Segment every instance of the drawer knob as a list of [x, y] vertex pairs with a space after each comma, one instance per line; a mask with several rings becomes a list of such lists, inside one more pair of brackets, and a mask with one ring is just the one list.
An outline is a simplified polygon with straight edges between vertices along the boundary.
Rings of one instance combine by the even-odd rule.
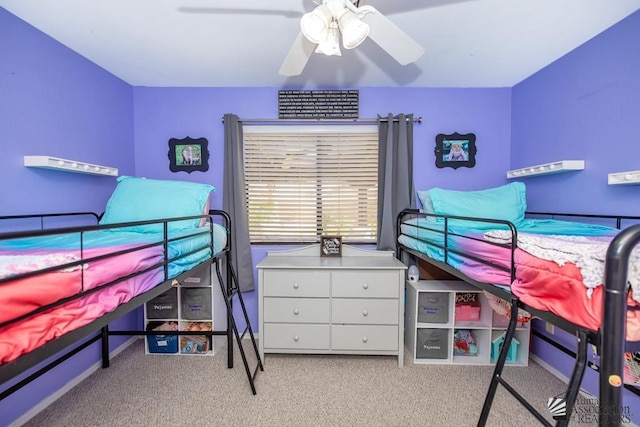
[[364, 283], [363, 286], [364, 289], [368, 289], [368, 284], [366, 283]]
[[293, 310], [293, 314], [296, 315], [300, 314], [299, 313], [299, 311], [297, 308]]
[[363, 310], [362, 315], [366, 317], [368, 315], [368, 311], [367, 310]]
[[368, 339], [365, 335], [362, 339], [362, 341], [366, 343], [368, 340]]
[[293, 337], [294, 341], [298, 342], [299, 341], [299, 337], [296, 335]]
[[297, 282], [293, 284], [294, 289], [298, 289], [299, 288], [299, 284]]

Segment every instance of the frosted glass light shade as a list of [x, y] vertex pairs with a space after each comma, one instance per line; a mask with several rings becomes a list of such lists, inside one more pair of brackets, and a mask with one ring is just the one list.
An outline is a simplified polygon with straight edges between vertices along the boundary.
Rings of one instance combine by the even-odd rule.
[[320, 5], [310, 12], [304, 14], [300, 21], [302, 34], [311, 42], [318, 44], [327, 39], [329, 31], [329, 26], [332, 20], [332, 12], [324, 5]]
[[342, 37], [342, 41], [344, 49], [352, 49], [360, 45], [368, 36], [370, 29], [366, 23], [362, 21], [352, 12], [346, 9], [345, 12], [339, 17], [338, 23]]

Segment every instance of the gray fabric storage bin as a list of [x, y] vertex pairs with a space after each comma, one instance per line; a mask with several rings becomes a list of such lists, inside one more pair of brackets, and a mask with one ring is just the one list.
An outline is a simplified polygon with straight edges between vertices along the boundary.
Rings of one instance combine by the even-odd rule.
[[181, 318], [188, 320], [212, 320], [212, 299], [211, 288], [199, 287], [192, 288], [190, 287], [181, 287]]
[[425, 323], [447, 323], [449, 318], [449, 303], [450, 293], [444, 292], [420, 292], [418, 296], [418, 322]]
[[419, 328], [417, 331], [416, 358], [429, 359], [447, 359], [449, 354], [449, 335], [450, 329], [433, 329]]
[[178, 305], [177, 288], [172, 288], [164, 293], [152, 299], [146, 303], [147, 317], [149, 319], [177, 319], [178, 315]]
[[181, 284], [183, 286], [194, 286], [192, 287], [201, 286], [211, 286], [211, 263], [206, 262], [193, 269], [189, 272], [187, 276], [182, 279]]

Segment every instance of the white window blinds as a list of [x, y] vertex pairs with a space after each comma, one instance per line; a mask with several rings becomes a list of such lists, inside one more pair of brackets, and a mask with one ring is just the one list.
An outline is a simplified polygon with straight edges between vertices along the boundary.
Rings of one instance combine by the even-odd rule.
[[293, 242], [317, 242], [320, 235], [340, 235], [346, 243], [371, 243], [376, 241], [378, 161], [378, 136], [377, 127], [360, 125], [346, 126], [299, 126], [257, 128], [245, 127], [244, 138], [245, 173], [250, 237], [252, 242], [276, 243]]

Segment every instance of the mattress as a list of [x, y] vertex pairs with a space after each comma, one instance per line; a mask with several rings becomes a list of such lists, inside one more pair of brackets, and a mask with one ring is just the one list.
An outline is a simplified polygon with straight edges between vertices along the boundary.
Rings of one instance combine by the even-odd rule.
[[[443, 223], [422, 218], [407, 220], [401, 227], [400, 243], [431, 258], [448, 264], [475, 280], [503, 287], [511, 292], [530, 307], [551, 312], [575, 324], [597, 331], [602, 322], [603, 300], [604, 262], [608, 245], [613, 237], [619, 230], [603, 226], [552, 220], [527, 220], [518, 229], [518, 244], [513, 256], [516, 268], [515, 281], [511, 282], [511, 231], [500, 229], [487, 229], [483, 227], [463, 227], [462, 221], [448, 228], [446, 245], [448, 251], [446, 261], [444, 254], [445, 237]], [[638, 253], [634, 253], [636, 261], [631, 263], [629, 277], [632, 290], [628, 297], [628, 305], [636, 308], [640, 303], [640, 265]], [[636, 310], [627, 310], [627, 341], [640, 341], [640, 312]]]
[[[36, 270], [51, 270], [40, 274], [0, 283], [0, 305], [3, 309], [0, 314], [0, 335], [0, 364], [6, 363], [66, 333], [76, 329], [116, 309], [120, 305], [164, 282], [164, 267], [157, 267], [165, 258], [164, 244], [152, 245], [163, 241], [163, 233], [116, 232], [102, 230], [83, 233], [81, 244], [79, 233], [54, 236], [13, 239], [0, 242], [0, 279]], [[169, 261], [167, 277], [172, 278], [211, 258], [211, 245], [208, 227], [175, 232], [169, 235], [166, 257]], [[226, 247], [226, 230], [218, 224], [213, 224], [213, 251], [216, 255]], [[56, 302], [64, 303], [34, 316], [28, 316], [32, 311]], [[115, 284], [114, 280], [134, 274], [140, 274]], [[73, 298], [84, 291], [94, 291], [80, 297]], [[208, 233], [196, 236], [192, 235], [203, 230]], [[129, 249], [137, 249], [131, 252], [115, 254]], [[19, 318], [18, 322], [6, 323]]]

